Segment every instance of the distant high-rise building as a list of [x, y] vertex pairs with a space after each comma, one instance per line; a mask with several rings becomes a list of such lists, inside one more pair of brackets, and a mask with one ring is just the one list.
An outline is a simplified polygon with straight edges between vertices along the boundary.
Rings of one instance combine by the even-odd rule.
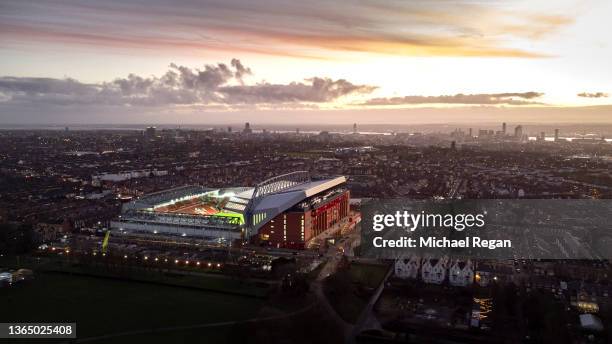
[[502, 134], [505, 136], [506, 135], [507, 127], [506, 123], [504, 122], [503, 121], [502, 128]]
[[555, 131], [554, 138], [555, 142], [559, 140], [559, 129], [555, 129]]
[[156, 135], [156, 127], [152, 126], [145, 128], [145, 137], [150, 139], [155, 137]]
[[514, 132], [514, 136], [517, 138], [522, 138], [523, 134], [523, 129], [522, 125], [518, 125], [517, 127], [516, 125]]
[[229, 125], [227, 129], [228, 133], [232, 133], [232, 127], [230, 126]]
[[354, 123], [353, 126], [353, 133], [356, 134], [357, 132], [357, 123]]
[[463, 132], [459, 129], [455, 129], [454, 131], [450, 133], [450, 136], [453, 137], [458, 137], [463, 136]]
[[545, 141], [546, 137], [545, 133], [543, 130], [540, 134], [540, 137], [541, 141]]
[[471, 128], [469, 128], [469, 137], [473, 137], [473, 129]]
[[250, 128], [250, 124], [251, 123], [247, 122], [246, 121], [245, 126], [243, 130], [243, 133], [248, 134], [252, 133], [252, 129]]
[[296, 128], [296, 134], [300, 135], [298, 134], [300, 134], [300, 129], [298, 128]]

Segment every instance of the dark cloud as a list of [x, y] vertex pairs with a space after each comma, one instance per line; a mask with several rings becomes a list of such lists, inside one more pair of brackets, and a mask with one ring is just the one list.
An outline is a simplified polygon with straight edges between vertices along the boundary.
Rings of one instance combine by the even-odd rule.
[[96, 92], [97, 88], [94, 86], [81, 83], [74, 79], [69, 78], [65, 79], [41, 78], [31, 78], [26, 77], [22, 78], [16, 77], [0, 77], [0, 90], [4, 92], [13, 93], [13, 92], [27, 95], [46, 94], [50, 93], [59, 94], [68, 94], [83, 95]]
[[505, 93], [483, 94], [462, 94], [434, 96], [411, 96], [384, 98], [374, 98], [367, 101], [362, 105], [371, 105], [375, 106], [388, 105], [408, 105], [431, 104], [455, 104], [488, 105], [504, 104], [507, 105], [525, 105], [542, 104], [531, 100], [541, 97], [544, 93], [534, 92], [523, 92], [521, 93]]
[[231, 60], [231, 64], [236, 70], [235, 75], [236, 79], [238, 79], [242, 84], [242, 78], [247, 75], [251, 75], [252, 73], [250, 68], [244, 67], [240, 61], [240, 60], [234, 58], [234, 59]]
[[577, 94], [578, 97], [595, 98], [604, 98], [608, 97], [608, 95], [607, 93], [599, 92], [593, 93], [583, 92]]
[[252, 74], [251, 68], [246, 67], [237, 59], [232, 59], [230, 65], [221, 63], [214, 65], [207, 65], [202, 69], [194, 69], [173, 64], [167, 72], [160, 77], [142, 77], [134, 74], [108, 82], [96, 84], [87, 84], [71, 79], [0, 77], [0, 103], [66, 105], [160, 106], [177, 105], [246, 104], [250, 105], [267, 104], [312, 103], [325, 103], [353, 93], [369, 93], [376, 87], [365, 85], [356, 85], [348, 81], [317, 77], [300, 82], [281, 84], [260, 83], [253, 85], [244, 85], [243, 77]]
[[231, 104], [240, 103], [244, 104], [255, 103], [288, 103], [303, 102], [322, 103], [329, 102], [346, 95], [353, 93], [368, 93], [374, 90], [376, 87], [365, 85], [355, 85], [343, 79], [337, 80], [326, 78], [315, 77], [302, 82], [293, 82], [288, 85], [263, 83], [251, 86], [234, 86], [224, 87], [218, 90], [223, 95], [226, 102]]

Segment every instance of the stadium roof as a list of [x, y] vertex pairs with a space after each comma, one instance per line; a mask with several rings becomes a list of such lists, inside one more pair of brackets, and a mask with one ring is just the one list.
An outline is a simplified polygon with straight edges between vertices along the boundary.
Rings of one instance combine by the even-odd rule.
[[166, 190], [155, 192], [141, 197], [131, 203], [131, 208], [148, 208], [171, 201], [171, 200], [178, 199], [188, 196], [202, 194], [216, 189], [213, 189], [195, 185], [187, 185]]
[[346, 182], [346, 178], [342, 176], [331, 179], [318, 180], [295, 186], [281, 192], [266, 195], [258, 202], [253, 210], [253, 213], [267, 209], [278, 208], [286, 208], [280, 211], [281, 212], [289, 208], [303, 200], [316, 194]]
[[[342, 176], [338, 177], [312, 181], [294, 186], [282, 191], [266, 195], [255, 200], [251, 212], [253, 214], [266, 214], [266, 219], [271, 219], [294, 206], [305, 199], [324, 191], [333, 188], [346, 182], [346, 177]], [[268, 221], [261, 222], [252, 224], [252, 229], [256, 230], [265, 224]]]
[[[309, 197], [315, 194], [340, 184], [346, 182], [346, 177], [340, 176], [341, 177], [330, 178], [318, 180], [311, 181], [306, 183], [296, 185], [279, 192], [271, 194], [269, 194], [262, 198], [266, 199], [274, 195], [279, 195], [287, 193], [298, 192], [302, 193], [303, 198]], [[253, 195], [255, 191], [255, 187], [250, 188], [246, 188], [240, 192], [236, 193], [236, 196], [242, 198], [249, 199], [253, 198]]]

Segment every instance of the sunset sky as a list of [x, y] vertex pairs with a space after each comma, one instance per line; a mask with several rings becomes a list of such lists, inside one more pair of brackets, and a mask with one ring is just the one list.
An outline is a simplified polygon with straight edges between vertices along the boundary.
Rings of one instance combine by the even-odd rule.
[[246, 121], [265, 123], [414, 123], [522, 121], [533, 122], [612, 122], [612, 67], [612, 19], [612, 1], [448, 1], [345, 1], [217, 0], [185, 1], [137, 0], [75, 1], [71, 0], [19, 1], [0, 0], [0, 124], [136, 123], [235, 123]]

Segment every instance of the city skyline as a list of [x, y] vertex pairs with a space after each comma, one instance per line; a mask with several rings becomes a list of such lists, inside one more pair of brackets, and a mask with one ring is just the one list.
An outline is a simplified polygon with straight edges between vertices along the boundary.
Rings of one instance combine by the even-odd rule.
[[256, 122], [269, 124], [314, 123], [330, 124], [358, 122], [365, 124], [472, 123], [497, 121], [544, 123], [610, 123], [610, 72], [606, 68], [612, 52], [606, 36], [612, 5], [601, 0], [585, 4], [571, 0], [554, 3], [513, 1], [492, 3], [470, 1], [448, 2], [348, 2], [341, 5], [319, 2], [298, 5], [271, 0], [255, 4], [242, 1], [211, 1], [171, 3], [130, 1], [95, 4], [76, 1], [33, 2], [2, 2], [0, 18], [0, 51], [4, 56], [0, 72], [0, 124], [35, 124], [164, 123], [191, 124]]

